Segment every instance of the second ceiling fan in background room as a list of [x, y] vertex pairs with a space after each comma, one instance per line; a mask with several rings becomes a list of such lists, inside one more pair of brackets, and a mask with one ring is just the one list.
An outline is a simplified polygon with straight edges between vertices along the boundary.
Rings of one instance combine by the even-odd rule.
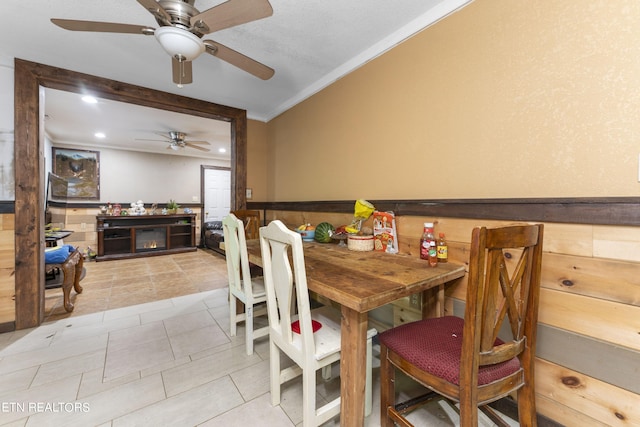
[[198, 11], [193, 4], [195, 0], [136, 0], [153, 15], [160, 27], [156, 29], [151, 27], [119, 23], [115, 23], [61, 19], [50, 19], [54, 24], [66, 30], [150, 35], [154, 35], [160, 44], [172, 58], [172, 68], [173, 82], [179, 86], [192, 83], [192, 61], [204, 52], [212, 55], [264, 80], [270, 79], [274, 73], [273, 69], [213, 40], [201, 40], [204, 35], [267, 17], [273, 15], [273, 10], [268, 0], [229, 0], [202, 12]]
[[202, 141], [186, 140], [187, 134], [183, 132], [171, 131], [167, 133], [156, 132], [157, 135], [162, 136], [166, 140], [144, 139], [136, 139], [142, 141], [148, 141], [169, 142], [167, 149], [178, 150], [187, 147], [193, 148], [202, 151], [210, 152], [210, 150], [199, 145], [210, 145], [210, 143], [206, 141]]

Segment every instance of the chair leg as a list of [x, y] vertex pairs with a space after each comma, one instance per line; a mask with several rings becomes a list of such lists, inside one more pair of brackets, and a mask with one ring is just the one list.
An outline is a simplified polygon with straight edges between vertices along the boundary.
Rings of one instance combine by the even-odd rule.
[[380, 369], [380, 423], [381, 427], [393, 427], [393, 422], [388, 418], [387, 407], [395, 405], [395, 368], [387, 359], [387, 347], [383, 344], [381, 344], [380, 361], [381, 362]]
[[237, 320], [236, 309], [236, 298], [230, 291], [229, 294], [229, 300], [230, 322], [230, 336], [236, 336], [237, 331], [236, 324]]
[[280, 354], [280, 350], [274, 343], [270, 341], [270, 382], [271, 404], [274, 406], [280, 404], [281, 396], [281, 377]]
[[479, 408], [478, 410], [477, 400], [472, 399], [469, 392], [465, 393], [465, 390], [461, 390], [460, 397], [459, 407], [460, 411], [460, 427], [478, 427], [478, 416]]
[[526, 426], [537, 427], [537, 418], [535, 400], [535, 396], [534, 385], [526, 382], [525, 385], [520, 388], [517, 393], [517, 399], [519, 423], [522, 426]]
[[302, 395], [303, 399], [303, 427], [315, 427], [316, 423], [316, 380], [315, 382], [316, 372], [312, 368], [303, 368], [302, 376], [303, 378], [303, 391]]
[[332, 369], [331, 365], [328, 365], [321, 368], [321, 372], [322, 378], [326, 381], [328, 381], [332, 379]]
[[246, 331], [245, 335], [246, 349], [246, 355], [253, 355], [253, 343], [254, 339], [253, 322], [253, 304], [245, 304], [245, 327]]
[[372, 411], [372, 340], [370, 337], [367, 341], [366, 354], [366, 371], [365, 394], [365, 404], [364, 413], [365, 417], [371, 415]]

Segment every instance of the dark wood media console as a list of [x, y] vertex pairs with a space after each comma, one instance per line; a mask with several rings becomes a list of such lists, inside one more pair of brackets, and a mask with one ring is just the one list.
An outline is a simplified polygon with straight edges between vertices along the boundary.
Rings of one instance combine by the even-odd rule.
[[97, 215], [98, 254], [95, 261], [162, 255], [196, 250], [195, 240], [196, 214], [176, 214], [172, 215], [111, 216]]

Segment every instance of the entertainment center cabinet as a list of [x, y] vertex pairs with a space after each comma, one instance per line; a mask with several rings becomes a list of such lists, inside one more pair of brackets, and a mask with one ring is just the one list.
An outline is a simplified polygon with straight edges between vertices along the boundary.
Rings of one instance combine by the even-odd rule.
[[170, 215], [111, 216], [105, 215], [97, 215], [97, 226], [98, 250], [96, 261], [152, 256], [192, 251], [196, 250], [195, 238], [196, 220], [196, 214], [174, 214]]

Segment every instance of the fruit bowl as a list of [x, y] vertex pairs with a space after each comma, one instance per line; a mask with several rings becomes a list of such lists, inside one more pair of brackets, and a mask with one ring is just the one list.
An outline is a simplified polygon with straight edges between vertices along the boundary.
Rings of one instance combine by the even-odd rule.
[[343, 247], [347, 247], [347, 244], [344, 242], [346, 241], [348, 237], [348, 233], [344, 232], [334, 233], [336, 232], [332, 233], [331, 234], [331, 239], [339, 242], [338, 246]]
[[309, 242], [314, 240], [315, 234], [315, 229], [311, 230], [296, 230], [301, 236], [303, 241], [305, 241]]

